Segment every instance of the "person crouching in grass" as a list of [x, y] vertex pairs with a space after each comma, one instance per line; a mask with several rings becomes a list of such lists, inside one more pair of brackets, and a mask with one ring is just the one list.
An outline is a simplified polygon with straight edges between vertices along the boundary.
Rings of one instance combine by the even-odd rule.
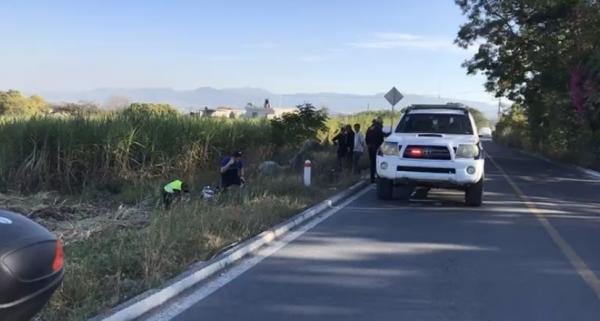
[[181, 180], [177, 179], [165, 185], [162, 190], [162, 196], [164, 208], [168, 210], [173, 202], [180, 199], [183, 193], [189, 193], [189, 189], [186, 183], [182, 182]]
[[239, 151], [237, 151], [228, 156], [223, 159], [220, 164], [221, 186], [224, 190], [233, 185], [241, 186], [245, 183], [244, 176], [244, 171], [242, 159], [242, 153]]

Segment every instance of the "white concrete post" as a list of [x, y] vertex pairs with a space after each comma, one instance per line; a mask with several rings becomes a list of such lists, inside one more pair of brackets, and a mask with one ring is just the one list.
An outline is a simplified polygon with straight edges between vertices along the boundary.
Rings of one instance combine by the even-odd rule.
[[304, 185], [306, 186], [310, 186], [311, 184], [311, 169], [312, 165], [310, 160], [306, 160], [304, 164]]

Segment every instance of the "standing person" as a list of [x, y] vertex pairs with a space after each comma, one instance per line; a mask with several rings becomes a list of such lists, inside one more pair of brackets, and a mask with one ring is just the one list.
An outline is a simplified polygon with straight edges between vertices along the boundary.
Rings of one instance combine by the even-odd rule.
[[356, 123], [354, 127], [355, 134], [354, 135], [353, 154], [352, 165], [353, 172], [356, 174], [360, 174], [359, 164], [360, 158], [363, 153], [365, 149], [365, 139], [363, 133], [360, 132], [360, 124]]
[[371, 182], [374, 183], [375, 181], [376, 167], [376, 158], [378, 150], [384, 139], [384, 134], [382, 129], [382, 125], [377, 118], [372, 120], [372, 125], [367, 129], [365, 141], [368, 148], [369, 159], [370, 163], [370, 174]]
[[223, 189], [225, 189], [233, 185], [241, 186], [245, 183], [244, 176], [244, 171], [242, 159], [242, 153], [239, 151], [237, 151], [226, 157], [220, 162], [221, 185]]
[[355, 134], [352, 128], [352, 125], [348, 124], [347, 126], [346, 124], [347, 142], [348, 147], [347, 154], [347, 163], [349, 168], [351, 169], [352, 167], [354, 144]]
[[338, 169], [341, 169], [343, 165], [343, 161], [346, 157], [347, 152], [348, 148], [348, 144], [346, 128], [344, 125], [343, 127], [341, 127], [339, 131], [332, 139], [333, 143], [337, 144], [337, 161]]

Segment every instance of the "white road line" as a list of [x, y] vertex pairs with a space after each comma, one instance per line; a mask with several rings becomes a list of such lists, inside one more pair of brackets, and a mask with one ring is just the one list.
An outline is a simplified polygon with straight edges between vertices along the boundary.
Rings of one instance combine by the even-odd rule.
[[216, 291], [241, 275], [297, 238], [317, 225], [333, 215], [369, 191], [374, 188], [371, 186], [359, 192], [348, 199], [338, 206], [329, 210], [320, 216], [301, 226], [296, 230], [290, 232], [281, 239], [273, 242], [250, 257], [242, 261], [222, 274], [193, 292], [182, 298], [176, 300], [144, 320], [147, 321], [165, 321], [170, 320], [204, 299]]

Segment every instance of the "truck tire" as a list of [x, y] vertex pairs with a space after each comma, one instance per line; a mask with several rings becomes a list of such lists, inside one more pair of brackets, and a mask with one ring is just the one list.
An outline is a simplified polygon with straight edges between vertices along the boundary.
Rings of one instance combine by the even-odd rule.
[[377, 180], [377, 194], [379, 199], [384, 200], [391, 200], [393, 195], [393, 183], [391, 180], [379, 177]]
[[468, 206], [472, 206], [476, 207], [481, 206], [483, 197], [484, 178], [482, 177], [478, 182], [468, 187], [467, 188], [465, 192], [465, 202]]
[[414, 193], [414, 198], [417, 199], [426, 199], [431, 188], [427, 187], [419, 187], [421, 188], [416, 188], [416, 189]]
[[415, 189], [415, 186], [411, 185], [401, 185], [397, 188], [399, 199], [404, 201], [408, 201], [412, 195]]

